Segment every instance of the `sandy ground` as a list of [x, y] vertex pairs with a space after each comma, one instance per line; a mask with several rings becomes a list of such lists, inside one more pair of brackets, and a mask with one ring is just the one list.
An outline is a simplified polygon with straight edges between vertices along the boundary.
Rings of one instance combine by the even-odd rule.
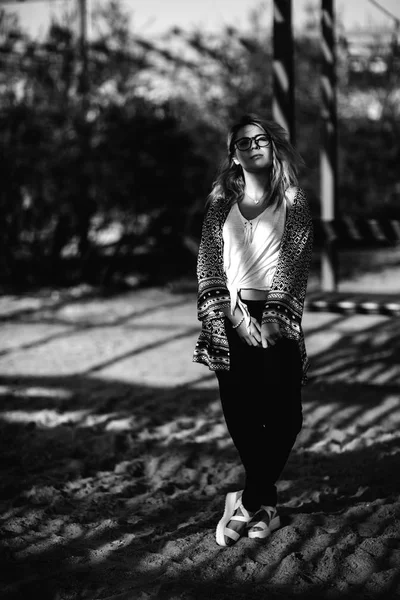
[[[4, 599], [79, 600], [203, 600], [317, 598], [400, 598], [400, 319], [381, 316], [305, 313], [304, 322], [307, 345], [312, 362], [311, 381], [303, 390], [305, 424], [279, 482], [282, 528], [263, 542], [243, 538], [232, 548], [221, 548], [215, 544], [215, 526], [222, 513], [225, 492], [243, 487], [243, 471], [223, 421], [214, 376], [205, 368], [190, 361], [198, 330], [193, 293], [176, 293], [154, 288], [101, 298], [85, 287], [68, 291], [0, 297], [0, 344], [1, 548], [0, 598]], [[399, 286], [400, 268], [350, 284], [367, 288], [383, 282]]]

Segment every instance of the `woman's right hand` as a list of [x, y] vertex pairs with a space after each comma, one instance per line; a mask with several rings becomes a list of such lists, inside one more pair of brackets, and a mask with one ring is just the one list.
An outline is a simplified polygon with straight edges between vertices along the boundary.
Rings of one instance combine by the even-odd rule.
[[240, 326], [236, 328], [236, 331], [242, 341], [247, 344], [251, 346], [261, 346], [261, 327], [255, 318], [251, 317], [250, 325], [248, 329], [244, 320]]

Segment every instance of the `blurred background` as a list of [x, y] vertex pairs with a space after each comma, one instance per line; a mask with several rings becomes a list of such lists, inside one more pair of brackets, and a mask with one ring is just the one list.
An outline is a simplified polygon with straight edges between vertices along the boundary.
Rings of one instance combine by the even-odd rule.
[[[0, 283], [3, 288], [76, 285], [83, 282], [94, 286], [129, 286], [194, 280], [196, 253], [205, 201], [225, 149], [225, 133], [232, 120], [244, 112], [258, 112], [271, 119], [272, 86], [272, 1], [94, 0], [3, 0], [0, 4], [0, 148], [2, 168], [0, 238]], [[397, 221], [400, 217], [400, 5], [398, 0], [336, 2], [338, 149], [338, 215]], [[295, 68], [295, 142], [306, 163], [299, 182], [308, 193], [316, 222], [320, 215], [320, 12], [320, 2], [297, 0], [293, 4]], [[341, 276], [377, 265], [396, 244], [383, 238], [378, 242], [351, 240], [340, 248], [356, 250], [351, 261], [341, 261]], [[322, 241], [317, 234], [314, 271], [318, 281], [318, 254]], [[392, 259], [400, 263], [399, 252], [393, 250]]]
[[[274, 10], [275, 0], [0, 0], [0, 453], [2, 460], [0, 483], [0, 597], [12, 600], [38, 596], [44, 600], [215, 598], [282, 598], [288, 588], [299, 597], [400, 598], [400, 319], [400, 274], [400, 0], [335, 0], [337, 144], [337, 174], [333, 216], [327, 218], [320, 156], [329, 126], [324, 115], [324, 54], [321, 44], [321, 8], [329, 0], [293, 0], [295, 142], [306, 162], [299, 181], [309, 196], [315, 226], [315, 245], [303, 323], [311, 365], [310, 383], [303, 392], [304, 426], [279, 484], [285, 525], [268, 545], [252, 550], [245, 542], [230, 554], [216, 550], [214, 534], [225, 492], [239, 488], [243, 469], [224, 423], [214, 373], [191, 361], [200, 326], [196, 317], [196, 256], [206, 198], [225, 150], [225, 133], [234, 118], [250, 110], [272, 118], [274, 105]], [[338, 293], [325, 292], [322, 267], [327, 256], [337, 260]]]

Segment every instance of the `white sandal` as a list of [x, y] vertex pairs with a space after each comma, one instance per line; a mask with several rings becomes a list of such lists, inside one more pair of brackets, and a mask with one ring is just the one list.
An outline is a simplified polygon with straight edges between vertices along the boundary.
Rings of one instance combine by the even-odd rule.
[[280, 518], [277, 511], [275, 507], [262, 505], [260, 508], [254, 516], [253, 519], [257, 518], [257, 515], [261, 510], [267, 512], [267, 517], [257, 522], [252, 521], [249, 525], [248, 533], [248, 537], [251, 538], [265, 539], [267, 537], [274, 531], [280, 527]]
[[[231, 545], [226, 543], [225, 536], [237, 542], [240, 537], [245, 533], [246, 529], [245, 527], [242, 534], [225, 526], [231, 521], [236, 521], [246, 523], [248, 524], [251, 520], [252, 516], [244, 507], [242, 503], [242, 490], [235, 492], [229, 492], [226, 496], [224, 513], [216, 528], [216, 542], [221, 546], [226, 546]], [[243, 515], [235, 515], [234, 513], [239, 507]]]

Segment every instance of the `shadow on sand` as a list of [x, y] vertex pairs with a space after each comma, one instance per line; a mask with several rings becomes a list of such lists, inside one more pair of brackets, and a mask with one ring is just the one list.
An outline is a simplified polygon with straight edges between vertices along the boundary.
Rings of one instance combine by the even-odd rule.
[[[222, 510], [224, 493], [243, 486], [243, 476], [236, 452], [225, 429], [213, 375], [199, 368], [199, 379], [172, 386], [151, 386], [100, 377], [105, 365], [148, 351], [148, 342], [128, 352], [116, 348], [114, 355], [77, 374], [30, 375], [1, 373], [0, 380], [2, 403], [0, 427], [1, 471], [2, 598], [23, 598], [37, 594], [42, 599], [163, 599], [334, 598], [395, 598], [400, 582], [400, 505], [398, 501], [400, 485], [400, 390], [398, 366], [400, 362], [400, 322], [388, 319], [370, 327], [346, 333], [314, 357], [311, 382], [303, 391], [305, 424], [279, 483], [283, 527], [264, 543], [243, 539], [231, 550], [216, 546], [213, 532]], [[2, 355], [40, 348], [49, 341], [128, 322], [134, 317], [139, 325], [142, 317], [157, 313], [157, 305], [107, 321], [84, 319], [65, 331], [47, 331], [34, 339], [3, 348]], [[172, 340], [194, 338], [197, 327], [187, 327], [180, 331], [165, 329], [165, 338], [151, 346], [165, 349]], [[67, 324], [55, 314], [42, 308], [29, 314], [29, 320], [59, 326]], [[23, 325], [27, 312], [10, 315], [6, 323]], [[191, 300], [185, 299], [171, 301], [171, 310]], [[346, 317], [339, 317], [335, 325], [346, 324]]]

